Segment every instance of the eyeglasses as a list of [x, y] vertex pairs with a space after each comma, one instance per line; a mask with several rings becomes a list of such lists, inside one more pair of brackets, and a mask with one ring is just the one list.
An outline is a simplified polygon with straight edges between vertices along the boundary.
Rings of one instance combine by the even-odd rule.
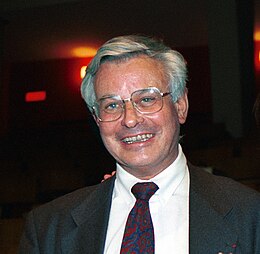
[[135, 109], [139, 112], [143, 114], [150, 114], [155, 113], [161, 110], [163, 106], [163, 97], [172, 93], [170, 92], [162, 93], [158, 88], [154, 87], [151, 87], [139, 90], [132, 93], [130, 98], [125, 99], [121, 99], [120, 95], [102, 97], [98, 100], [92, 108], [94, 113], [99, 121], [105, 122], [109, 122], [118, 120], [122, 115], [125, 109], [125, 102], [130, 101]]

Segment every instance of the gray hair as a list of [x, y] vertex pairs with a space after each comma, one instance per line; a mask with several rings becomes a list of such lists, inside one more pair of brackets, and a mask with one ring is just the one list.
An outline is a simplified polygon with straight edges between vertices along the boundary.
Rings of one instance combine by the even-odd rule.
[[186, 87], [187, 73], [186, 62], [181, 54], [165, 45], [162, 41], [148, 37], [136, 35], [129, 35], [127, 36], [122, 36], [114, 38], [108, 41], [102, 46], [98, 50], [96, 55], [86, 69], [86, 73], [81, 85], [81, 93], [83, 98], [87, 104], [90, 111], [92, 111], [92, 107], [96, 101], [96, 97], [94, 89], [94, 82], [95, 76], [101, 64], [107, 61], [125, 61], [140, 55], [144, 55], [161, 62], [164, 67], [166, 77], [168, 80], [170, 89], [172, 93], [172, 99], [175, 103], [183, 94]]

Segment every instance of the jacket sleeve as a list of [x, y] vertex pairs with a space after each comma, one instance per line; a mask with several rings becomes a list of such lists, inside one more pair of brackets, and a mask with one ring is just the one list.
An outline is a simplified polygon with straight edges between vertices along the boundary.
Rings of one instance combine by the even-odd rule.
[[35, 227], [33, 211], [28, 214], [23, 232], [21, 237], [20, 242], [18, 253], [21, 254], [36, 254], [40, 253], [39, 248], [37, 236], [36, 227]]

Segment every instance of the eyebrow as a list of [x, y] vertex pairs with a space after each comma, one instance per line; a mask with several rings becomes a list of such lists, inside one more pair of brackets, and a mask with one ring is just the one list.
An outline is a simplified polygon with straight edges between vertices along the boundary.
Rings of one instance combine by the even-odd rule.
[[99, 98], [97, 98], [97, 100], [106, 99], [106, 98], [119, 96], [122, 97], [120, 95], [116, 94], [107, 94], [105, 95], [104, 95]]
[[[107, 94], [100, 97], [101, 98], [96, 98], [97, 101], [108, 98], [113, 97], [114, 97], [118, 96], [122, 99], [120, 95], [116, 94]], [[149, 85], [149, 86], [142, 88], [138, 89], [131, 93], [131, 96], [134, 92], [147, 89], [151, 88], [155, 88], [159, 90], [160, 91], [161, 91], [160, 88], [156, 87], [158, 86], [153, 85]]]

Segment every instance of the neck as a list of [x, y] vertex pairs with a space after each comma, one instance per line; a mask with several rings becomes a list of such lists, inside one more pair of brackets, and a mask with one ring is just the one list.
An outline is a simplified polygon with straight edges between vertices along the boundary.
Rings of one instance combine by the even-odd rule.
[[165, 163], [158, 165], [148, 165], [136, 167], [131, 167], [121, 164], [120, 165], [122, 168], [130, 174], [141, 180], [149, 180], [159, 174], [167, 168], [176, 160], [177, 156], [177, 155], [170, 160], [166, 163]]

